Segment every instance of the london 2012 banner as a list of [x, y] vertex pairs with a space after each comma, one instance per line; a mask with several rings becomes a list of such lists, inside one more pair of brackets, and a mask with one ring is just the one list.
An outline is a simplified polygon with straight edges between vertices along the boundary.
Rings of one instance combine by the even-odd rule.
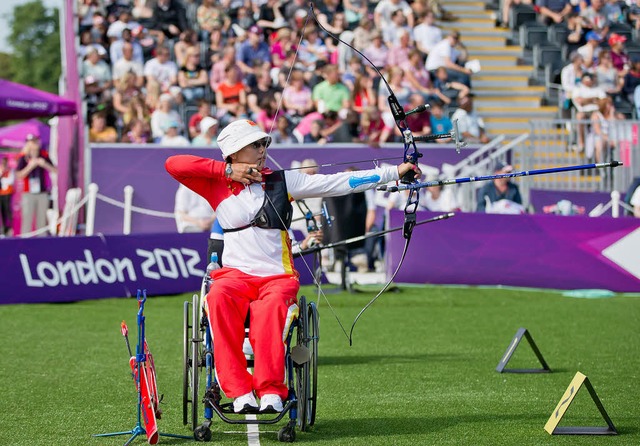
[[60, 302], [110, 297], [123, 297], [135, 295], [137, 289], [147, 289], [149, 295], [176, 294], [199, 289], [204, 272], [208, 233], [186, 234], [167, 234], [126, 236], [64, 237], [32, 239], [6, 239], [1, 241], [3, 254], [0, 264], [2, 268], [0, 280], [0, 303]]

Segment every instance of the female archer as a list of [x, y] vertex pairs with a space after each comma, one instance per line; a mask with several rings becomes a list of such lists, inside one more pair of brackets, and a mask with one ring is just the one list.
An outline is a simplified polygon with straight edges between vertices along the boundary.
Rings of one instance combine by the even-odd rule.
[[[295, 171], [272, 171], [265, 166], [266, 154], [271, 138], [254, 122], [245, 119], [232, 122], [221, 131], [217, 141], [225, 161], [186, 155], [171, 156], [166, 162], [166, 169], [174, 178], [206, 199], [215, 211], [224, 232], [225, 245], [223, 267], [211, 273], [214, 281], [205, 303], [212, 327], [216, 370], [220, 385], [226, 396], [234, 399], [234, 412], [243, 413], [258, 410], [256, 395], [260, 400], [259, 412], [281, 412], [288, 393], [285, 383], [284, 338], [297, 311], [298, 274], [294, 268], [290, 239], [287, 230], [291, 224], [292, 208], [290, 200], [344, 195], [372, 188], [379, 184], [397, 180], [411, 170], [419, 178], [420, 168], [409, 163], [354, 172], [344, 172], [328, 175], [308, 175]], [[249, 338], [255, 355], [253, 376], [247, 372], [242, 349], [247, 312], [251, 328]]]

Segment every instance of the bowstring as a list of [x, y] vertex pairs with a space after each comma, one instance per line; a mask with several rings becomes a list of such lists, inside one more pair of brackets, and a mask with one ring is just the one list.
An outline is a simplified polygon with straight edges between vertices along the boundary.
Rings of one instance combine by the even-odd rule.
[[[289, 68], [282, 93], [278, 101], [275, 114], [268, 133], [270, 138], [272, 133], [282, 106], [285, 94], [289, 86], [290, 80], [300, 49], [311, 14], [307, 14], [300, 36], [293, 60], [293, 62]], [[304, 256], [300, 256], [305, 266], [313, 278], [313, 282], [318, 291], [318, 304], [320, 300], [320, 295], [322, 296], [339, 325], [348, 341], [349, 337], [344, 326], [338, 316], [325, 293], [322, 289], [321, 282], [316, 275], [307, 262]], [[274, 210], [283, 227], [287, 227], [283, 219], [271, 199], [265, 192], [265, 196]], [[273, 157], [267, 151], [267, 158], [279, 169], [283, 171], [287, 170]], [[302, 212], [301, 205], [297, 203], [298, 206]], [[319, 266], [321, 267], [321, 261]]]

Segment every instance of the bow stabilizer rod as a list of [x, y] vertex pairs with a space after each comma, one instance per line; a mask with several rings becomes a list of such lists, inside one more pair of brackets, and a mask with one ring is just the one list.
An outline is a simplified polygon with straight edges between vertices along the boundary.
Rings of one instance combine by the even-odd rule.
[[613, 168], [618, 167], [624, 164], [618, 161], [611, 161], [611, 162], [559, 167], [553, 168], [532, 170], [490, 175], [474, 177], [467, 177], [451, 179], [422, 182], [418, 182], [410, 184], [402, 184], [394, 186], [383, 185], [376, 188], [381, 191], [396, 192], [406, 190], [421, 189], [426, 187], [439, 186], [485, 181], [503, 178], [513, 178], [549, 174], [572, 171], [586, 170], [591, 169]]

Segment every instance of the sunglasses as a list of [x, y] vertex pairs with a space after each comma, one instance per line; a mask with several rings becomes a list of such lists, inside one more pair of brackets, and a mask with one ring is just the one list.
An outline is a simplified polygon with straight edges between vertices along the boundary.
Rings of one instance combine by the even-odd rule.
[[251, 146], [255, 149], [257, 150], [258, 149], [261, 147], [268, 148], [270, 144], [271, 140], [270, 138], [263, 138], [259, 140], [252, 143]]

